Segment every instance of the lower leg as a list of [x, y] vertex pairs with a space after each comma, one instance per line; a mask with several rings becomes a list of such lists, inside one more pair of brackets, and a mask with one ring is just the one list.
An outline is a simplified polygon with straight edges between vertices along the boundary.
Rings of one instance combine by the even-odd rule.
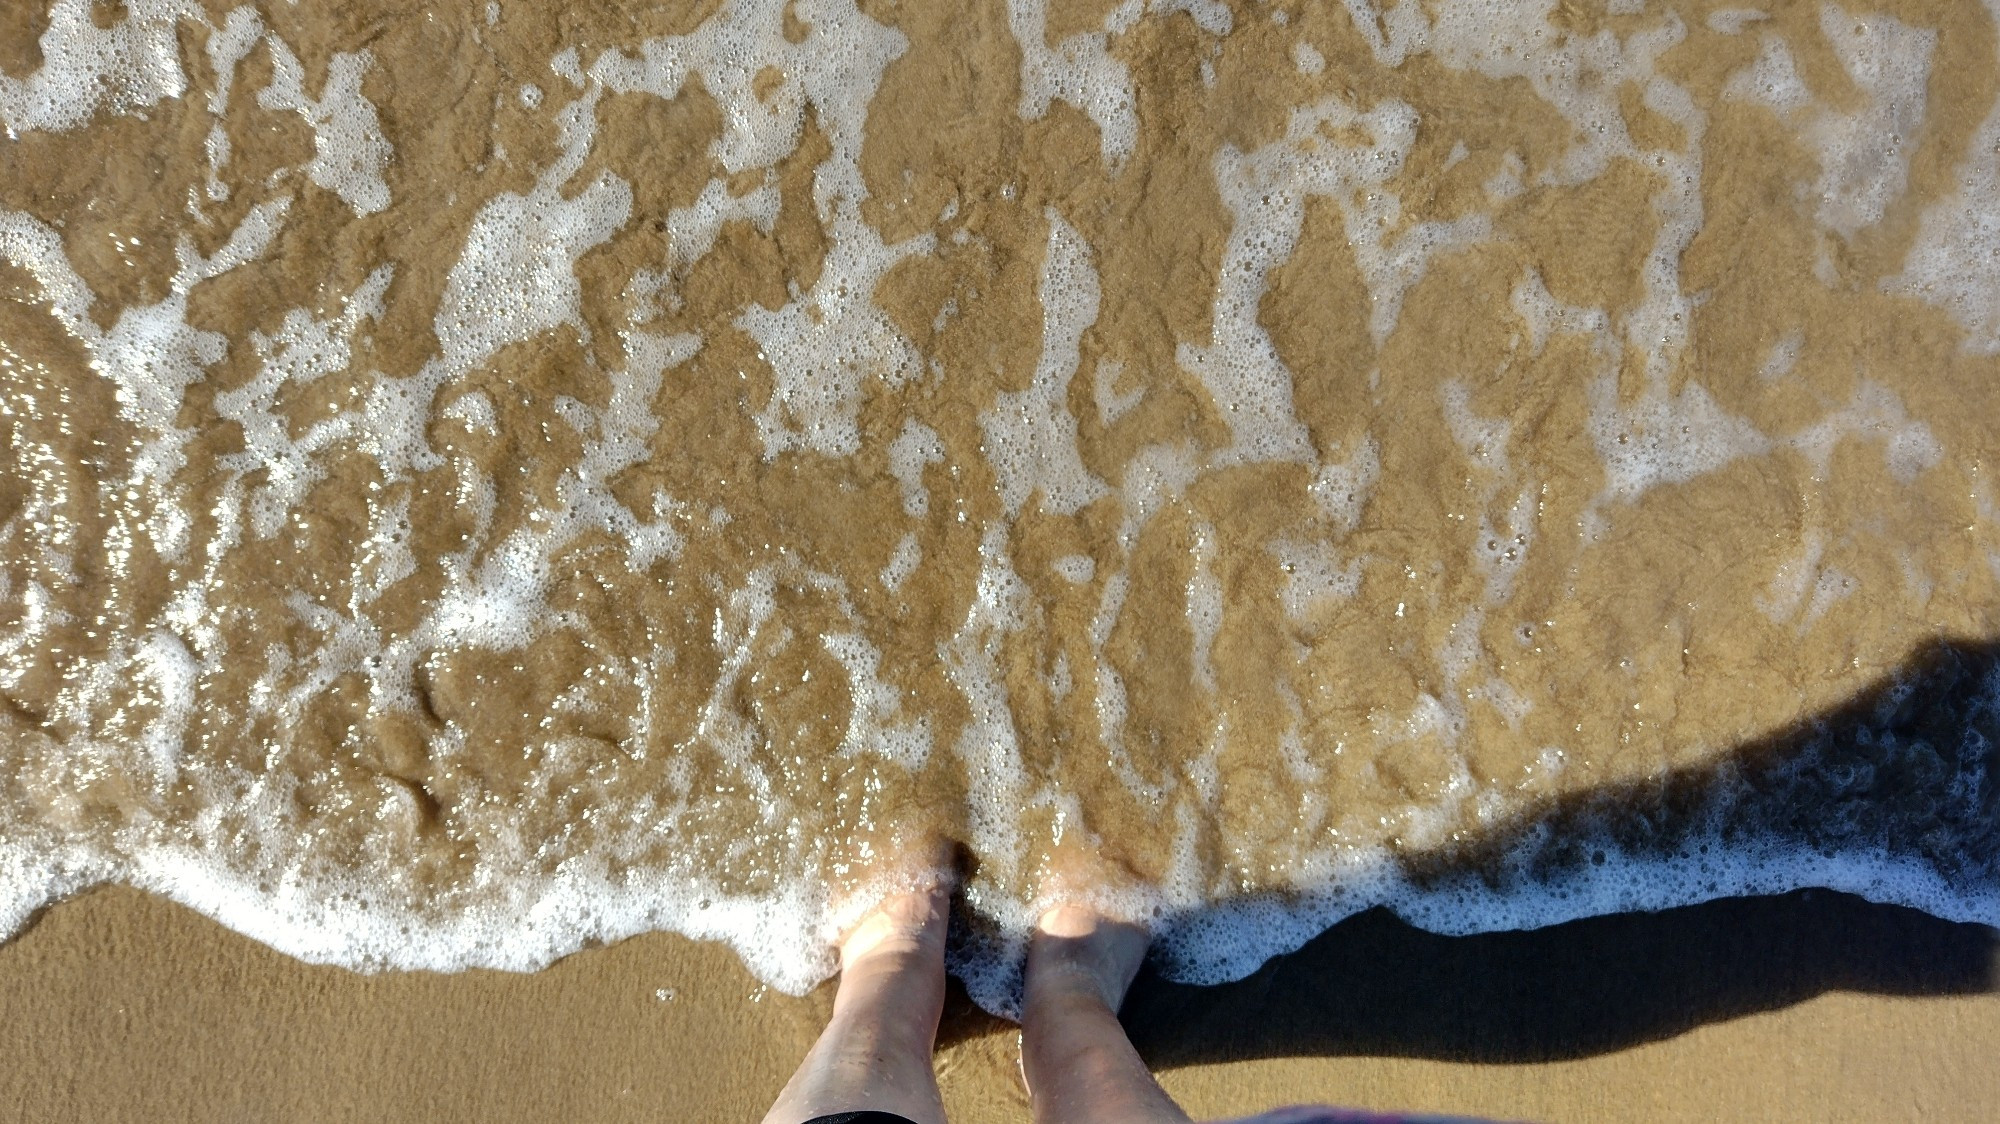
[[1102, 1122], [1185, 1124], [1189, 1118], [1160, 1087], [1132, 1047], [1115, 1015], [1143, 956], [1148, 939], [1141, 928], [1108, 920], [1085, 906], [1061, 906], [1045, 914], [1032, 937], [1027, 963], [1022, 1025], [1023, 1070], [1032, 1094], [1035, 1119], [1046, 1124], [1096, 1124]]
[[831, 1021], [765, 1118], [765, 1124], [798, 1124], [821, 1115], [868, 1109], [891, 1112], [922, 1124], [944, 1124], [944, 1113], [932, 1065], [932, 1051], [945, 992], [943, 959], [948, 903], [944, 889], [891, 894], [841, 943], [842, 970]]

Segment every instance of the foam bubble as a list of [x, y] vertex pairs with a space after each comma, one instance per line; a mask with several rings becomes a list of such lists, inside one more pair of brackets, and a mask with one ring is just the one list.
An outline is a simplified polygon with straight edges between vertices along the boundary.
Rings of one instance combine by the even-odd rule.
[[[1901, 272], [1880, 282], [1883, 290], [1908, 294], [1948, 311], [1964, 329], [1963, 350], [1974, 355], [2000, 355], [2000, 274], [1991, 263], [2000, 260], [2000, 214], [1990, 204], [2000, 193], [2000, 107], [1994, 108], [1970, 140], [1956, 172], [1954, 192], [1927, 206]], [[2000, 21], [2000, 3], [1988, 0], [1987, 7], [1996, 21]]]
[[1855, 85], [1868, 97], [1865, 105], [1848, 114], [1820, 107], [1800, 77], [1783, 39], [1766, 35], [1756, 61], [1729, 77], [1724, 96], [1762, 103], [1780, 114], [1815, 152], [1819, 166], [1817, 220], [1847, 238], [1880, 220], [1888, 204], [1905, 189], [1910, 154], [1924, 117], [1925, 95], [1936, 32], [1914, 29], [1888, 16], [1852, 17], [1830, 3], [1820, 11], [1820, 26]]
[[1108, 50], [1109, 38], [1126, 30], [1140, 18], [1143, 0], [1124, 0], [1107, 14], [1102, 31], [1074, 33], [1052, 48], [1046, 38], [1046, 0], [1008, 0], [1009, 26], [1022, 52], [1019, 114], [1025, 120], [1038, 120], [1045, 116], [1053, 100], [1061, 99], [1082, 110], [1098, 126], [1102, 160], [1113, 170], [1123, 165], [1136, 146], [1138, 125], [1129, 71]]
[[540, 175], [529, 194], [501, 193], [486, 203], [473, 220], [461, 252], [449, 274], [434, 325], [446, 367], [454, 371], [470, 370], [505, 346], [567, 323], [581, 331], [580, 292], [573, 265], [583, 252], [606, 241], [629, 218], [632, 196], [628, 183], [607, 171], [566, 199], [562, 190], [582, 165], [593, 137], [598, 90], [570, 102], [559, 114], [564, 145], [560, 157]]
[[1636, 401], [1621, 403], [1615, 376], [1603, 375], [1590, 386], [1590, 434], [1606, 471], [1605, 495], [1614, 500], [1630, 501], [1656, 485], [1681, 483], [1716, 470], [1740, 457], [1761, 454], [1769, 448], [1769, 439], [1746, 420], [1726, 412], [1700, 383], [1690, 378], [1677, 393], [1649, 385]]
[[935, 430], [913, 418], [907, 418], [897, 438], [889, 447], [890, 471], [901, 487], [904, 511], [913, 517], [922, 517], [928, 512], [929, 498], [922, 479], [924, 468], [929, 464], [943, 462], [945, 453], [940, 439]]
[[1001, 392], [979, 419], [986, 438], [982, 448], [994, 470], [1002, 502], [1010, 516], [1018, 515], [1030, 494], [1039, 494], [1041, 507], [1054, 514], [1071, 515], [1110, 492], [1083, 464], [1077, 442], [1077, 421], [1068, 409], [1069, 385], [1079, 365], [1079, 344], [1083, 333], [1097, 318], [1099, 299], [1098, 281], [1082, 237], [1052, 209], [1046, 214], [1051, 228], [1038, 291], [1042, 309], [1042, 351], [1030, 386], [1023, 391]]
[[29, 131], [62, 132], [87, 123], [101, 105], [112, 113], [125, 113], [181, 96], [187, 83], [180, 66], [176, 27], [184, 19], [200, 19], [200, 8], [189, 0], [127, 0], [124, 19], [104, 29], [93, 21], [93, 0], [55, 0], [48, 12], [48, 24], [39, 42], [44, 65], [22, 80], [0, 73], [0, 116], [10, 139]]
[[373, 62], [372, 52], [335, 53], [329, 61], [326, 79], [319, 99], [308, 98], [303, 89], [303, 69], [293, 52], [274, 35], [265, 37], [272, 55], [273, 76], [271, 84], [258, 95], [258, 104], [267, 109], [296, 111], [314, 131], [315, 154], [306, 171], [314, 183], [335, 193], [361, 217], [383, 210], [390, 203], [390, 192], [381, 174], [393, 151], [382, 133], [375, 107], [361, 93], [362, 76]]

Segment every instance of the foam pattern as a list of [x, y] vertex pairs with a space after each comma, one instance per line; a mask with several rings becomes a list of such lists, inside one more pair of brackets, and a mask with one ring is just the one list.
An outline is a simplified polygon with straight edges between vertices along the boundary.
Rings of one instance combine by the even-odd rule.
[[[1353, 912], [1378, 906], [1454, 934], [1815, 885], [2000, 925], [2000, 668], [1980, 645], [2000, 622], [2000, 506], [1991, 427], [1966, 422], [2000, 347], [2000, 108], [1989, 107], [1947, 167], [1932, 157], [1953, 31], [1826, 3], [1791, 23], [1745, 8], [1684, 19], [1625, 2], [1586, 22], [1552, 2], [1351, 0], [1305, 12], [1200, 0], [1127, 0], [1051, 43], [1048, 4], [1010, 0], [1000, 154], [885, 131], [883, 105], [948, 131], [976, 115], [925, 87], [935, 49], [846, 0], [725, 0], [693, 28], [621, 41], [537, 42], [530, 74], [496, 62], [446, 153], [389, 100], [423, 75], [393, 43], [300, 38], [297, 13], [134, 0], [106, 27], [83, 0], [54, 0], [35, 72], [0, 77], [8, 142], [67, 143], [184, 98], [175, 183], [98, 215], [6, 196], [0, 238], [11, 297], [0, 332], [0, 934], [60, 897], [112, 880], [168, 895], [296, 957], [364, 969], [537, 968], [583, 946], [660, 928], [730, 944], [770, 986], [801, 993], [835, 970], [832, 941], [877, 896], [925, 876], [898, 848], [942, 828], [972, 854], [950, 961], [982, 1006], [1013, 1012], [1026, 933], [1063, 896], [1150, 926], [1163, 973], [1196, 984], [1238, 978]], [[1742, 165], [1725, 129], [1753, 120], [1796, 138], [1799, 197], [1763, 201], [1799, 252], [1760, 283], [1818, 287], [1746, 314], [1704, 191]], [[1406, 81], [1416, 60], [1530, 108], [1489, 119]], [[1029, 152], [1058, 101], [1096, 126], [1096, 160]], [[1667, 58], [1725, 43], [1743, 60], [1699, 96]], [[1189, 52], [1164, 96], [1133, 57], [1155, 40]], [[280, 117], [311, 132], [309, 153], [256, 140]], [[424, 177], [463, 149], [490, 155], [446, 185]], [[517, 14], [491, 3], [468, 35], [508, 36]], [[1635, 182], [1605, 217], [1576, 201]], [[1103, 869], [1079, 886], [1058, 876], [1081, 855]]]
[[10, 139], [28, 131], [69, 131], [86, 123], [100, 108], [113, 113], [135, 111], [184, 94], [187, 79], [180, 63], [176, 29], [181, 19], [198, 16], [199, 8], [189, 0], [135, 0], [126, 6], [126, 18], [102, 28], [93, 20], [93, 0], [59, 0], [50, 7], [47, 27], [39, 41], [44, 65], [23, 79], [0, 74], [0, 118]]
[[[1990, 112], [1968, 144], [1965, 158], [1957, 165], [1954, 194], [1926, 208], [1917, 238], [1899, 275], [1882, 280], [1884, 289], [1913, 294], [1948, 311], [1965, 331], [1962, 347], [1972, 354], [2000, 355], [2000, 293], [1991, 264], [2000, 252], [2000, 216], [1986, 203], [2000, 187], [2000, 106]], [[1987, 8], [2000, 20], [2000, 7], [1988, 0]]]

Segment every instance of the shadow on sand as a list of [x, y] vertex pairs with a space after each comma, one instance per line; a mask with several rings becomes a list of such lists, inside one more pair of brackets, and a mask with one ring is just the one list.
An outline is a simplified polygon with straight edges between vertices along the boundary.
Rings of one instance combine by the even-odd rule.
[[[1155, 1069], [1268, 1056], [1391, 1055], [1480, 1062], [1525, 1062], [1596, 1055], [1839, 990], [1906, 995], [1968, 994], [1995, 989], [2000, 931], [1829, 891], [1806, 889], [1770, 897], [1730, 898], [1656, 912], [1613, 914], [1532, 930], [1449, 937], [1418, 930], [1381, 908], [1355, 915], [1236, 983], [1206, 987], [1175, 984], [1143, 971], [1121, 1014], [1137, 1047]], [[1444, 888], [1560, 883], [1611, 861], [1675, 860], [1717, 849], [1730, 854], [1769, 848], [1918, 869], [1971, 898], [2000, 890], [2000, 643], [1939, 643], [1919, 651], [1895, 674], [1839, 708], [1741, 748], [1711, 765], [1538, 807], [1471, 845], [1406, 857], [1405, 873], [1417, 885]], [[954, 1001], [942, 1039], [982, 1034], [998, 1023], [966, 1002]]]
[[1122, 1014], [1135, 1044], [1156, 1069], [1261, 1056], [1391, 1055], [1478, 1062], [1529, 1062], [1598, 1054], [1675, 1035], [1699, 1026], [1796, 1003], [1833, 989], [1920, 996], [1988, 991], [2000, 942], [1986, 926], [1943, 921], [1903, 907], [1876, 905], [1845, 894], [1808, 890], [1774, 897], [1730, 899], [1649, 914], [1620, 914], [1527, 931], [1444, 938], [1412, 927], [1382, 909], [1358, 915], [1235, 984], [1198, 988], [1147, 977], [1137, 985]]

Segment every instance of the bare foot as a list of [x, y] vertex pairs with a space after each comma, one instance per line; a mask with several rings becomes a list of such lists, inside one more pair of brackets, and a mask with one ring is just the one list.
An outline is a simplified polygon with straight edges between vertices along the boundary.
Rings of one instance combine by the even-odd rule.
[[865, 913], [840, 940], [840, 959], [843, 976], [873, 957], [902, 953], [943, 952], [949, 909], [949, 889], [944, 883], [934, 883], [928, 887], [890, 892]]
[[1132, 1047], [1115, 1015], [1144, 957], [1150, 936], [1142, 926], [1109, 917], [1088, 904], [1064, 903], [1044, 911], [1031, 937], [1026, 966], [1022, 1020], [1022, 1069], [1038, 1122], [1072, 1124], [1099, 1122], [1183, 1124], [1189, 1120], [1153, 1078]]
[[1087, 905], [1064, 904], [1047, 911], [1039, 920], [1030, 943], [1026, 975], [1028, 987], [1048, 988], [1081, 986], [1089, 988], [1110, 1011], [1117, 1012], [1141, 964], [1150, 939], [1146, 930], [1133, 923], [1111, 920]]
[[893, 888], [865, 909], [840, 940], [841, 975], [831, 1021], [764, 1119], [769, 1124], [792, 1124], [823, 1115], [870, 1109], [895, 1113], [922, 1124], [944, 1124], [943, 1108], [930, 1059], [946, 990], [943, 961], [949, 910], [949, 883], [933, 874], [940, 867], [917, 864], [902, 888]]

